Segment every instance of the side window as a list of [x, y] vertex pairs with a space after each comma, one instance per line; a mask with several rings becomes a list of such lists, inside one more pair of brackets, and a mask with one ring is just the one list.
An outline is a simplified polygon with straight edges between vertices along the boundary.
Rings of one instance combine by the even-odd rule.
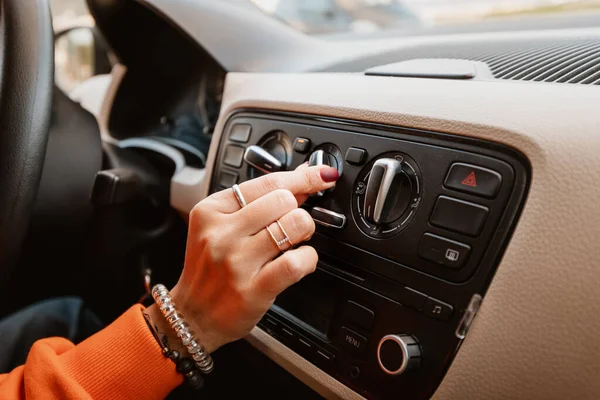
[[68, 94], [72, 94], [81, 84], [88, 81], [93, 77], [97, 75], [109, 73], [112, 66], [110, 51], [106, 46], [99, 33], [94, 26], [94, 21], [87, 8], [86, 0], [50, 0], [55, 36], [55, 81], [58, 87]]
[[74, 26], [93, 26], [94, 22], [88, 11], [86, 0], [49, 0], [50, 4], [55, 32], [70, 28]]

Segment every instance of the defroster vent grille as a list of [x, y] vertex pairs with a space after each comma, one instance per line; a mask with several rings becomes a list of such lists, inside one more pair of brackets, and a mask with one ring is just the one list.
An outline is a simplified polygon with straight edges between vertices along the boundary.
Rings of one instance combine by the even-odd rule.
[[528, 49], [517, 51], [492, 54], [472, 58], [488, 64], [495, 78], [502, 79], [542, 82], [549, 82], [579, 84], [600, 85], [600, 41], [596, 40], [591, 41], [579, 41], [575, 43], [541, 47], [536, 49]]

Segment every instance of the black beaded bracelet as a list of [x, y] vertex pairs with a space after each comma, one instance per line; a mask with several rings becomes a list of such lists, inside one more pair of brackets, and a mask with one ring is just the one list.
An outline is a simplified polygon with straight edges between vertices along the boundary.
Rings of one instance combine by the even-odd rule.
[[204, 384], [204, 379], [201, 371], [197, 368], [194, 360], [188, 357], [182, 357], [179, 351], [170, 349], [168, 342], [167, 336], [163, 334], [159, 331], [157, 326], [153, 324], [149, 316], [144, 312], [142, 312], [147, 325], [156, 341], [162, 349], [163, 355], [173, 361], [176, 365], [176, 371], [184, 376], [187, 386], [194, 390], [199, 390], [203, 388]]

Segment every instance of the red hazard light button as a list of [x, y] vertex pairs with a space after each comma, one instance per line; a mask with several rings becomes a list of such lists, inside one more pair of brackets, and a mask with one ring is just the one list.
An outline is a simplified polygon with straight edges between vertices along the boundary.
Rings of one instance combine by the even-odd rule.
[[494, 198], [497, 194], [500, 188], [502, 181], [502, 177], [498, 172], [481, 167], [462, 163], [454, 163], [451, 167], [447, 175], [444, 185], [446, 188], [472, 194], [483, 197]]

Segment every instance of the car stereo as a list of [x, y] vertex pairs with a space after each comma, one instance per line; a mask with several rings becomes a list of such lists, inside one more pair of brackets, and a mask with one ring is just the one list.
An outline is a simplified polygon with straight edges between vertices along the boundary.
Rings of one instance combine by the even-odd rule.
[[262, 329], [335, 378], [367, 398], [389, 399], [401, 394], [405, 398], [428, 398], [436, 389], [458, 350], [473, 312], [488, 286], [508, 241], [526, 195], [529, 172], [528, 162], [520, 153], [506, 146], [441, 133], [308, 115], [252, 111], [239, 111], [227, 117], [211, 182], [211, 193], [266, 173], [293, 169], [305, 161], [313, 165], [326, 164], [338, 169], [340, 177], [334, 188], [312, 195], [304, 205], [317, 223], [316, 233], [309, 242], [320, 254], [317, 271], [282, 293], [259, 325]]

